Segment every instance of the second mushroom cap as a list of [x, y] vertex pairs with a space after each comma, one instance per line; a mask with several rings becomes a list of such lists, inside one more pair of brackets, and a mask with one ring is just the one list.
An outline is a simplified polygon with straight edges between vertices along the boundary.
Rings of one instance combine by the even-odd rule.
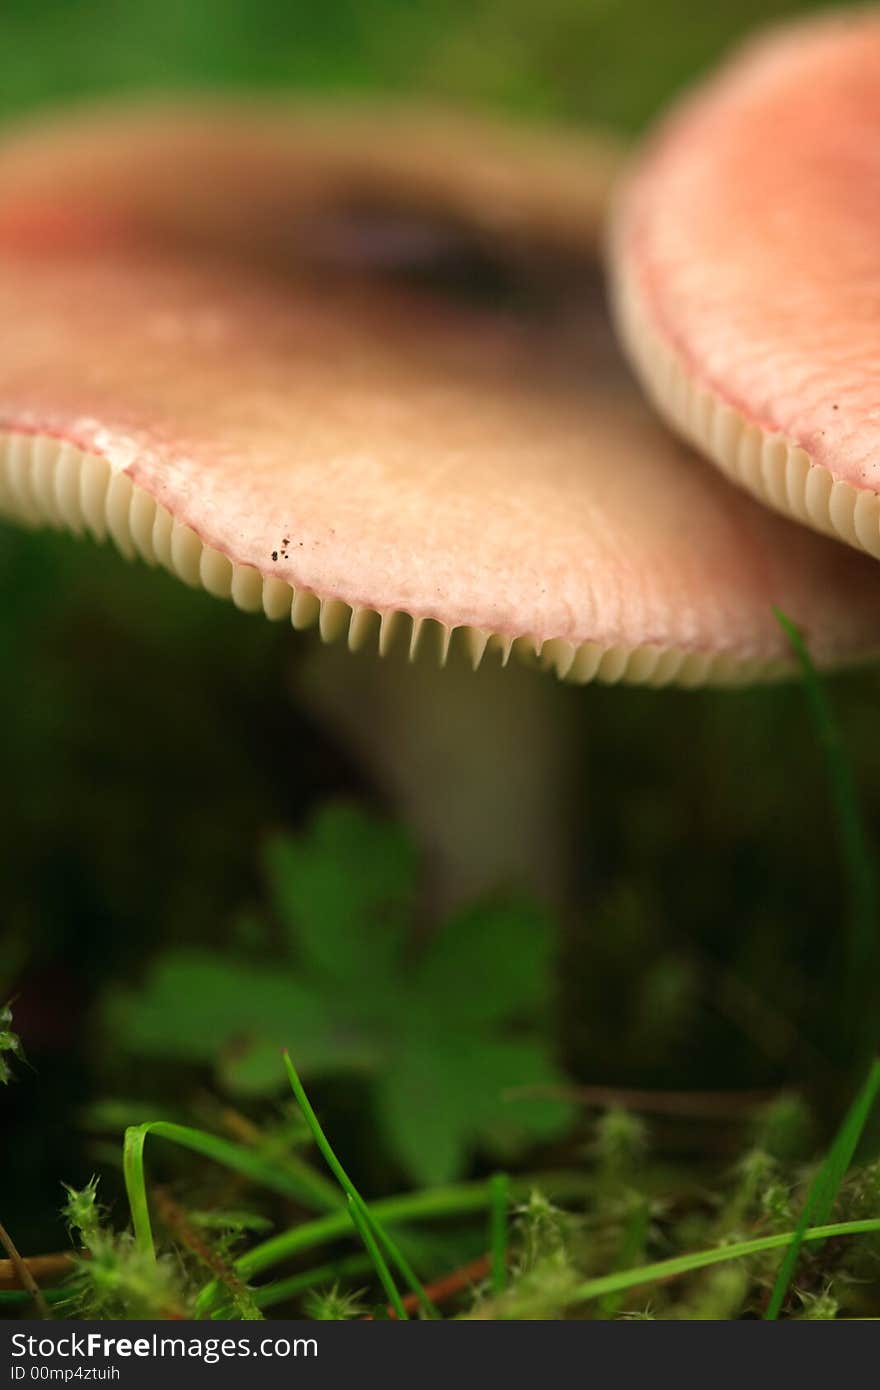
[[662, 413], [739, 484], [785, 514], [880, 558], [880, 324], [878, 274], [880, 227], [880, 16], [873, 8], [791, 25], [755, 40], [673, 111], [638, 157], [618, 199], [612, 241], [612, 263], [619, 322], [634, 363]]

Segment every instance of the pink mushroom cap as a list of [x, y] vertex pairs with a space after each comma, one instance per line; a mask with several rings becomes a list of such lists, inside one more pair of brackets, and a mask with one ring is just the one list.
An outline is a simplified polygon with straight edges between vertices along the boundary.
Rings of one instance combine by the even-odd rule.
[[720, 71], [675, 108], [638, 157], [617, 198], [610, 239], [617, 319], [631, 358], [662, 414], [736, 481], [778, 510], [880, 558], [880, 11], [860, 9], [777, 29], [750, 43]]
[[6, 136], [0, 156], [0, 502], [11, 518], [114, 538], [119, 548], [248, 608], [360, 644], [377, 638], [382, 649], [403, 624], [414, 650], [426, 625], [466, 643], [476, 665], [488, 647], [530, 655], [571, 679], [744, 682], [787, 670], [790, 655], [771, 608], [777, 604], [806, 630], [818, 661], [837, 663], [880, 649], [880, 589], [873, 564], [759, 507], [677, 443], [648, 413], [616, 352], [595, 279], [595, 243], [614, 160], [603, 143], [393, 114], [352, 116], [182, 109], [89, 115]]

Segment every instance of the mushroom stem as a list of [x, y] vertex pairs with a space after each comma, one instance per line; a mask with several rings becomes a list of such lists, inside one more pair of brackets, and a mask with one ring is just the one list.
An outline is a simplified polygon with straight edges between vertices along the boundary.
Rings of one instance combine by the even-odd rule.
[[427, 900], [437, 915], [500, 888], [524, 889], [553, 906], [568, 902], [572, 885], [572, 817], [577, 770], [574, 702], [577, 692], [519, 664], [505, 669], [492, 657], [476, 672], [454, 643], [447, 665], [438, 670], [432, 661], [407, 662], [405, 652], [397, 651], [382, 659], [362, 652], [355, 659], [337, 647], [309, 647], [295, 676], [299, 694], [314, 717], [347, 747], [423, 846], [428, 868]]

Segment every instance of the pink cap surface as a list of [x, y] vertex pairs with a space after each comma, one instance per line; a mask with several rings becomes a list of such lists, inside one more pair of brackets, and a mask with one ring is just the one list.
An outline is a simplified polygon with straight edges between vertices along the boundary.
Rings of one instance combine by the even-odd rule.
[[[417, 164], [419, 188], [398, 161], [390, 183], [373, 146], [351, 130], [332, 158], [309, 123], [177, 113], [171, 118], [145, 115], [25, 134], [0, 148], [0, 481], [4, 510], [22, 519], [111, 534], [120, 546], [242, 604], [359, 642], [400, 615], [465, 631], [476, 661], [487, 644], [543, 650], [545, 662], [575, 679], [742, 680], [779, 671], [789, 656], [771, 607], [777, 604], [805, 628], [818, 660], [839, 662], [880, 648], [880, 584], [873, 564], [764, 510], [679, 445], [645, 409], [613, 346], [594, 278], [592, 241], [602, 199], [579, 192], [567, 210], [561, 185], [547, 184], [548, 223], [535, 200], [534, 146], [505, 147], [506, 198], [481, 197], [456, 136], [433, 185]], [[471, 132], [474, 162], [498, 162]], [[329, 173], [305, 155], [318, 141]]]
[[654, 398], [678, 427], [742, 483], [775, 506], [874, 554], [880, 554], [880, 238], [880, 12], [858, 10], [777, 30], [747, 46], [715, 77], [676, 107], [639, 157], [618, 198], [611, 242], [618, 314], [629, 349]]

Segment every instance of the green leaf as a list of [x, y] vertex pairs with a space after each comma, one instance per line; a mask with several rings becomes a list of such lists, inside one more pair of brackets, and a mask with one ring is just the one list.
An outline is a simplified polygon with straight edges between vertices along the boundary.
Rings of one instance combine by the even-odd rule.
[[416, 970], [413, 983], [425, 1004], [445, 1009], [453, 1002], [457, 1021], [489, 1022], [532, 1016], [547, 1002], [551, 980], [551, 966], [557, 943], [557, 933], [545, 913], [529, 902], [476, 904], [460, 912], [438, 932]]
[[288, 973], [228, 958], [220, 959], [204, 951], [183, 950], [162, 956], [143, 990], [113, 1006], [119, 1028], [129, 1047], [142, 1055], [170, 1057], [208, 1063], [220, 1058], [225, 1075], [237, 1090], [276, 1091], [284, 1084], [278, 1057], [283, 1045], [295, 1046], [307, 1071], [327, 1073], [338, 1070], [358, 1070], [377, 1064], [376, 1043], [348, 1010], [333, 1005]]
[[320, 810], [307, 834], [298, 838], [278, 837], [269, 843], [264, 861], [275, 906], [307, 971], [325, 979], [373, 981], [391, 971], [404, 937], [415, 893], [417, 862], [413, 846], [401, 828], [368, 815], [354, 806], [333, 804]]
[[403, 1048], [390, 1067], [376, 1082], [376, 1100], [379, 1119], [391, 1150], [414, 1181], [435, 1186], [455, 1179], [463, 1171], [467, 1154], [468, 1106], [463, 1107], [459, 1084], [461, 1067], [453, 1074], [445, 1070], [438, 1049], [430, 1047]]
[[277, 1054], [286, 1046], [307, 1078], [341, 1072], [379, 1076], [374, 1097], [395, 1156], [415, 1179], [439, 1182], [462, 1171], [476, 1146], [506, 1158], [537, 1138], [557, 1133], [568, 1120], [568, 1107], [548, 1099], [502, 1099], [505, 1089], [559, 1081], [549, 1058], [543, 1013], [550, 994], [556, 931], [543, 912], [525, 902], [485, 903], [460, 912], [416, 952], [406, 952], [418, 869], [411, 844], [400, 830], [350, 806], [324, 808], [304, 835], [272, 841], [265, 862], [274, 906], [285, 927], [292, 958], [255, 963], [240, 950], [220, 956], [206, 950], [175, 950], [161, 957], [142, 990], [114, 1003], [117, 1033], [134, 1053], [214, 1064], [223, 1087], [237, 1095], [273, 1094], [282, 1083]]
[[219, 1057], [218, 1076], [224, 1087], [235, 1095], [244, 1096], [269, 1095], [280, 1090], [278, 1079], [280, 1046], [277, 1040], [269, 1042], [256, 1041], [240, 1050], [228, 1049]]
[[480, 1061], [475, 1073], [482, 1081], [476, 1124], [474, 1130], [475, 1138], [493, 1155], [504, 1158], [516, 1157], [526, 1146], [537, 1141], [555, 1138], [572, 1124], [574, 1109], [568, 1102], [546, 1095], [517, 1095], [517, 1091], [542, 1090], [548, 1092], [564, 1084], [564, 1078], [554, 1064], [547, 1043], [537, 1039], [517, 1039], [480, 1043]]
[[436, 1310], [403, 1252], [359, 1193], [332, 1147], [305, 1092], [300, 1078], [287, 1052], [284, 1052], [284, 1063], [294, 1095], [307, 1125], [325, 1161], [346, 1195], [351, 1218], [366, 1247], [387, 1294], [400, 1319], [408, 1317], [384, 1259], [387, 1254], [410, 1286], [424, 1312], [430, 1317], [436, 1316]]
[[538, 1098], [514, 1098], [508, 1094], [522, 1087], [559, 1085], [560, 1079], [541, 1042], [521, 1039], [507, 1040], [461, 1032], [436, 1036], [419, 1029], [406, 1038], [377, 1082], [377, 1106], [390, 1146], [416, 1181], [434, 1185], [452, 1180], [462, 1172], [469, 1152], [477, 1145], [495, 1156], [512, 1157], [536, 1139], [554, 1137], [571, 1122], [571, 1108], [561, 1100]]

